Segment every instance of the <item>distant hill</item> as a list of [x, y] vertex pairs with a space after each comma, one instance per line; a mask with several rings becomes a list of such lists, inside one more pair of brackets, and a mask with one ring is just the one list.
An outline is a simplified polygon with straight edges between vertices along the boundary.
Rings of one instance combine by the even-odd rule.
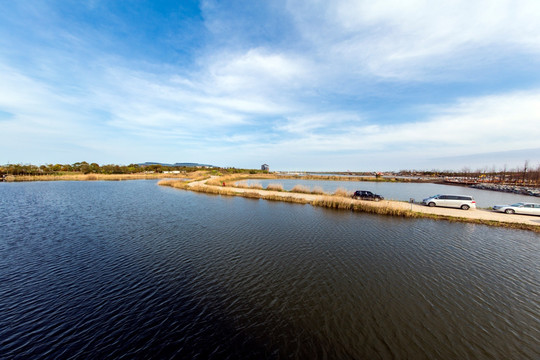
[[213, 165], [194, 163], [176, 163], [172, 164], [153, 162], [146, 162], [144, 163], [140, 163], [137, 165], [142, 166], [159, 165], [169, 167], [195, 167], [199, 166], [204, 167], [217, 167]]

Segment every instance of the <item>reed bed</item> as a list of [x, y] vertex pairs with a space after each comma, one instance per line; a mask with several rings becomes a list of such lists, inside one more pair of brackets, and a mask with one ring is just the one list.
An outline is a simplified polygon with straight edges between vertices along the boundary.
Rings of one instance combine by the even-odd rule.
[[187, 189], [189, 181], [175, 180], [160, 180], [158, 183], [158, 185], [165, 186], [167, 186], [180, 189]]
[[224, 182], [225, 184], [229, 183], [233, 183], [236, 181], [245, 179], [249, 177], [249, 175], [247, 174], [235, 174], [233, 175], [227, 175], [218, 177], [211, 179], [207, 182], [208, 185], [219, 186], [221, 186]]
[[418, 217], [418, 213], [409, 210], [401, 209], [390, 206], [381, 206], [364, 202], [357, 202], [341, 197], [326, 196], [324, 197], [313, 201], [311, 205], [330, 208], [363, 212], [381, 215], [387, 215], [407, 217]]
[[310, 188], [306, 186], [302, 185], [295, 185], [291, 190], [291, 192], [301, 193], [310, 194], [311, 192]]
[[283, 186], [282, 184], [278, 183], [271, 183], [267, 186], [266, 190], [275, 191], [284, 191]]
[[352, 195], [352, 192], [344, 188], [340, 187], [338, 189], [337, 188], [333, 194], [333, 196], [344, 197], [348, 197], [349, 199]]
[[315, 186], [311, 192], [311, 194], [322, 195], [326, 194], [325, 193], [321, 186]]
[[309, 201], [305, 199], [292, 196], [282, 195], [268, 194], [264, 194], [261, 198], [265, 200], [274, 201], [278, 201], [294, 203], [303, 204], [307, 204], [311, 203]]
[[240, 188], [247, 188], [249, 187], [249, 183], [248, 185], [247, 181], [238, 181], [240, 182], [236, 182], [232, 185], [235, 187]]
[[250, 184], [249, 183], [249, 188], [251, 189], [255, 189], [262, 190], [263, 188], [263, 187], [259, 182], [255, 182]]
[[296, 198], [291, 196], [283, 195], [266, 194], [253, 191], [253, 192], [248, 191], [244, 192], [236, 191], [232, 188], [214, 186], [200, 185], [188, 186], [187, 182], [168, 180], [158, 181], [158, 185], [167, 186], [199, 192], [218, 195], [233, 196], [240, 196], [255, 199], [261, 199], [273, 201], [281, 201], [295, 203], [306, 204], [310, 202], [301, 198]]

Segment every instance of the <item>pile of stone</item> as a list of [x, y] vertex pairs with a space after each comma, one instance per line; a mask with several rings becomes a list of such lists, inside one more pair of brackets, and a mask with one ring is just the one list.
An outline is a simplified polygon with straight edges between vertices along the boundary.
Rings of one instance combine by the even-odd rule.
[[535, 196], [540, 197], [540, 189], [522, 186], [510, 185], [495, 184], [489, 183], [478, 183], [480, 184], [471, 185], [472, 188], [487, 190], [499, 191], [518, 194], [524, 195]]

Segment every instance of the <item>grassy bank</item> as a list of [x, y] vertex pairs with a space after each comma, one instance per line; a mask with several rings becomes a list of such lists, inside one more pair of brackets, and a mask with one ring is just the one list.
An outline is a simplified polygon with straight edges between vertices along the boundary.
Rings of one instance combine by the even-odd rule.
[[350, 198], [338, 195], [328, 195], [320, 197], [312, 201], [300, 197], [292, 196], [293, 192], [284, 191], [278, 194], [274, 192], [258, 191], [239, 191], [234, 188], [227, 187], [211, 186], [200, 184], [189, 186], [187, 181], [169, 180], [163, 180], [157, 183], [162, 186], [169, 186], [175, 188], [182, 189], [211, 194], [229, 196], [239, 196], [247, 198], [305, 204], [333, 209], [367, 213], [379, 215], [404, 217], [409, 218], [443, 220], [453, 222], [461, 222], [477, 224], [532, 231], [540, 233], [540, 226], [517, 223], [513, 223], [489, 220], [458, 217], [425, 213], [389, 206], [383, 206], [365, 202], [354, 201]]

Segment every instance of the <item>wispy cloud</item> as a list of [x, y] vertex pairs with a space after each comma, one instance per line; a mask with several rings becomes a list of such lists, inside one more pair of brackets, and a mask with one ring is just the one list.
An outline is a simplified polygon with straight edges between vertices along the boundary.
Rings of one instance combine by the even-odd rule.
[[[438, 4], [428, 1], [389, 1], [340, 0], [331, 2], [289, 1], [288, 6], [303, 36], [324, 60], [348, 65], [346, 70], [366, 75], [417, 80], [419, 76], [437, 77], [441, 67], [447, 69], [478, 66], [468, 61], [472, 55], [477, 63], [507, 56], [506, 51], [538, 54], [540, 50], [540, 24], [536, 20], [540, 15], [540, 3], [534, 0], [515, 2], [509, 0], [493, 1], [455, 1]], [[453, 72], [452, 77], [460, 74]]]

